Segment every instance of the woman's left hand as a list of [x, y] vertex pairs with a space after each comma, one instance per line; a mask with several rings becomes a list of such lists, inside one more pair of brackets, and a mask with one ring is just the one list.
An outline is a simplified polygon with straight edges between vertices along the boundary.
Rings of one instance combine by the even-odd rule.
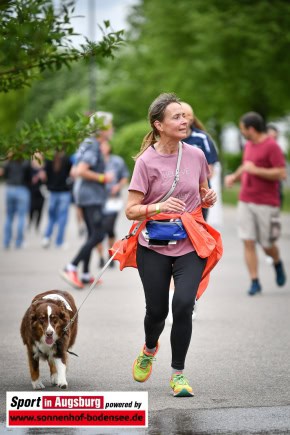
[[200, 189], [200, 193], [202, 202], [202, 207], [204, 207], [208, 208], [213, 206], [217, 200], [217, 195], [213, 189], [207, 189], [203, 187]]

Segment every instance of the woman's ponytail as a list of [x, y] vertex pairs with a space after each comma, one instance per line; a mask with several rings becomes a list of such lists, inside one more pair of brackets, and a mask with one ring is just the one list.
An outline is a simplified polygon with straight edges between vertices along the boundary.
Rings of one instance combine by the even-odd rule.
[[140, 149], [136, 156], [133, 157], [134, 160], [137, 160], [138, 157], [144, 153], [147, 148], [155, 143], [156, 143], [156, 139], [155, 135], [154, 130], [152, 130], [148, 133], [147, 133], [143, 139]]

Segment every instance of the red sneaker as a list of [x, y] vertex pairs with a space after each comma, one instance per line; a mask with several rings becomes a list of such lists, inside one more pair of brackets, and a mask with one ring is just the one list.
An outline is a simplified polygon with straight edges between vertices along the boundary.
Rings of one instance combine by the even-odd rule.
[[60, 271], [60, 276], [69, 284], [73, 287], [77, 289], [83, 289], [84, 287], [83, 283], [79, 280], [78, 276], [77, 271], [69, 271], [65, 269]]
[[[81, 282], [86, 285], [92, 285], [94, 283], [95, 279], [94, 277], [90, 277], [89, 279], [83, 278], [81, 278]], [[103, 282], [100, 278], [97, 282], [97, 285], [99, 285], [103, 283]]]

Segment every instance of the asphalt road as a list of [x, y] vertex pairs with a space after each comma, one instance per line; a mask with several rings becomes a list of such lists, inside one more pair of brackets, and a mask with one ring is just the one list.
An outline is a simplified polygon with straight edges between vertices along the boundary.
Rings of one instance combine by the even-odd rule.
[[[161, 337], [161, 347], [150, 379], [144, 384], [138, 384], [132, 380], [131, 366], [143, 343], [144, 298], [138, 274], [135, 269], [127, 269], [121, 272], [117, 269], [108, 269], [103, 278], [104, 282], [93, 291], [81, 309], [79, 319], [79, 332], [74, 350], [80, 357], [70, 356], [68, 376], [69, 391], [149, 391], [149, 426], [148, 430], [122, 429], [25, 429], [11, 430], [5, 429], [5, 391], [31, 391], [26, 354], [19, 332], [20, 322], [33, 297], [40, 292], [51, 289], [63, 289], [71, 291], [79, 307], [89, 290], [79, 291], [70, 288], [59, 277], [58, 272], [75, 253], [81, 242], [76, 230], [74, 209], [72, 207], [67, 235], [68, 250], [58, 250], [53, 246], [48, 249], [40, 248], [41, 237], [33, 231], [27, 234], [27, 247], [21, 250], [0, 250], [1, 298], [0, 310], [1, 356], [1, 388], [0, 433], [91, 434], [143, 433], [154, 434], [192, 434], [263, 433], [275, 434], [290, 433], [290, 226], [290, 215], [283, 214], [283, 234], [279, 243], [289, 279], [285, 287], [279, 289], [274, 282], [273, 267], [267, 263], [263, 254], [259, 250], [260, 262], [260, 272], [263, 289], [261, 296], [249, 297], [246, 292], [249, 282], [243, 259], [242, 245], [237, 239], [235, 227], [236, 212], [234, 208], [225, 208], [222, 232], [225, 254], [212, 274], [210, 285], [198, 304], [198, 315], [193, 325], [193, 336], [186, 363], [185, 373], [194, 388], [195, 396], [191, 398], [173, 398], [169, 387], [170, 367], [170, 325], [167, 324]], [[118, 221], [118, 232], [121, 237], [128, 231], [129, 224], [123, 216]], [[44, 362], [41, 368], [47, 391], [55, 391], [49, 384], [49, 372]], [[3, 228], [3, 187], [0, 187], [0, 227]], [[92, 259], [92, 270], [97, 272], [97, 254]]]

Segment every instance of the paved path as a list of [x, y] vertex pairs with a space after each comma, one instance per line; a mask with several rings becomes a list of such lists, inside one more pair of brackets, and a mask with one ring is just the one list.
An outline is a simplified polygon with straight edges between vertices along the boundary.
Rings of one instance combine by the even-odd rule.
[[[70, 356], [68, 379], [70, 391], [149, 391], [149, 431], [88, 430], [72, 429], [59, 431], [64, 434], [85, 433], [148, 433], [153, 434], [188, 433], [290, 433], [290, 279], [284, 288], [279, 288], [275, 285], [272, 267], [266, 263], [264, 256], [260, 252], [260, 271], [263, 288], [262, 295], [251, 298], [245, 294], [249, 283], [243, 260], [242, 247], [235, 234], [235, 208], [225, 208], [222, 232], [225, 251], [224, 257], [214, 271], [209, 287], [198, 304], [198, 316], [193, 325], [193, 336], [188, 355], [185, 373], [194, 387], [195, 397], [188, 399], [173, 399], [168, 383], [170, 374], [170, 325], [166, 326], [161, 338], [161, 348], [150, 380], [144, 384], [137, 384], [132, 380], [131, 366], [143, 343], [144, 298], [137, 270], [129, 269], [122, 272], [111, 268], [104, 274], [104, 283], [96, 288], [82, 308], [80, 313], [78, 338], [74, 349], [80, 358]], [[31, 390], [25, 351], [19, 332], [21, 318], [36, 293], [50, 289], [69, 289], [58, 275], [58, 271], [75, 253], [81, 242], [76, 232], [74, 209], [71, 209], [68, 233], [69, 251], [59, 250], [53, 247], [45, 250], [40, 247], [40, 237], [32, 232], [27, 235], [28, 246], [22, 250], [0, 251], [1, 297], [0, 311], [1, 351], [1, 422], [0, 433], [5, 432], [5, 391], [27, 391]], [[283, 236], [280, 242], [281, 252], [290, 278], [290, 216], [283, 215]], [[79, 306], [89, 290], [79, 291], [70, 289]], [[119, 236], [124, 235], [130, 226], [123, 216], [119, 221]], [[3, 187], [0, 187], [0, 226], [3, 227]], [[45, 364], [41, 366], [45, 385], [49, 385], [48, 369]], [[97, 258], [94, 254], [91, 268], [97, 272]], [[32, 433], [24, 428], [20, 433]], [[45, 430], [45, 434], [57, 432]]]

